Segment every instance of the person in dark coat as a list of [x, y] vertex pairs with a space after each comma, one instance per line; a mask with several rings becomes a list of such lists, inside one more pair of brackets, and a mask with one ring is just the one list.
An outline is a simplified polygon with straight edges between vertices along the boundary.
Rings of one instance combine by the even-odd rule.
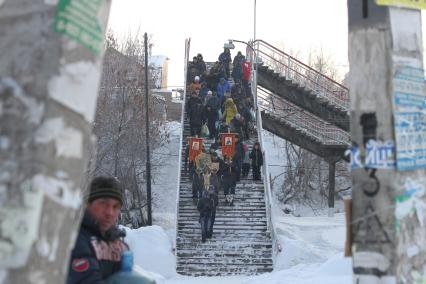
[[212, 96], [207, 100], [206, 105], [210, 107], [217, 112], [221, 107], [221, 102], [216, 92], [212, 92]]
[[231, 132], [236, 133], [238, 134], [239, 140], [243, 141], [243, 133], [244, 123], [245, 125], [244, 117], [238, 113], [237, 113], [235, 117], [231, 120], [231, 126], [230, 124], [231, 130]]
[[209, 87], [208, 89], [207, 84], [206, 82], [202, 82], [201, 84], [201, 88], [199, 92], [199, 97], [203, 103], [206, 97], [208, 92], [209, 92]]
[[200, 198], [201, 198], [203, 187], [203, 177], [202, 170], [200, 169], [196, 169], [194, 175], [193, 174], [192, 187], [192, 197], [194, 200], [194, 201], [199, 199]]
[[231, 57], [230, 49], [226, 48], [224, 48], [224, 52], [221, 53], [218, 59], [223, 65], [225, 67], [226, 77], [226, 78], [230, 78], [230, 64], [232, 60]]
[[243, 89], [240, 82], [238, 80], [233, 87], [231, 89], [231, 97], [234, 101], [237, 106], [238, 107], [244, 100], [245, 96], [243, 90]]
[[253, 121], [252, 115], [248, 106], [247, 105], [246, 100], [243, 100], [242, 103], [239, 104], [239, 108], [238, 110], [244, 119], [243, 130], [244, 135], [244, 139], [246, 140], [250, 139], [250, 135], [249, 126]]
[[218, 120], [218, 113], [217, 109], [212, 108], [210, 105], [207, 105], [205, 115], [207, 119], [207, 126], [209, 130], [209, 139], [214, 139], [216, 136], [216, 123]]
[[210, 90], [214, 90], [219, 82], [220, 78], [225, 77], [226, 75], [225, 69], [223, 63], [216, 61], [214, 65], [213, 65], [205, 79], [206, 83], [207, 81], [207, 86]]
[[222, 181], [221, 183], [224, 190], [225, 198], [225, 202], [231, 205], [232, 206], [233, 204], [236, 185], [236, 172], [234, 164], [225, 156], [221, 171], [222, 175]]
[[204, 78], [205, 78], [206, 70], [206, 63], [204, 62], [202, 54], [199, 53], [196, 58], [197, 58], [196, 66], [198, 74], [199, 75], [200, 75]]
[[188, 100], [186, 108], [187, 108], [187, 114], [188, 114], [191, 133], [191, 137], [196, 135], [199, 137], [201, 136], [201, 132], [202, 124], [203, 126], [205, 120], [204, 109], [202, 102], [199, 97], [198, 97], [196, 92], [192, 92], [190, 99]]
[[210, 228], [212, 220], [212, 215], [215, 208], [215, 203], [213, 194], [209, 194], [205, 195], [200, 199], [198, 203], [197, 208], [200, 214], [199, 221], [199, 222], [201, 226], [201, 231], [202, 240], [203, 244], [206, 240], [206, 239], [210, 234]]
[[237, 55], [234, 58], [233, 62], [233, 66], [232, 77], [233, 77], [235, 82], [238, 82], [242, 80], [242, 61], [244, 57], [241, 52], [242, 51], [238, 51]]
[[216, 211], [219, 201], [218, 189], [217, 188], [214, 184], [211, 184], [209, 187], [207, 194], [209, 194], [209, 197], [213, 199], [214, 201], [214, 205], [212, 211], [211, 219], [209, 225], [209, 229], [207, 234], [207, 238], [211, 238], [213, 234], [213, 229], [215, 221]]
[[198, 73], [198, 61], [197, 57], [193, 57], [193, 62], [189, 61], [188, 64], [187, 80], [188, 82], [192, 82], [196, 76], [201, 75], [199, 74]]
[[90, 284], [95, 283], [102, 284], [108, 278], [120, 270], [122, 253], [129, 250], [129, 246], [122, 241], [126, 233], [119, 229], [116, 224], [123, 203], [122, 190], [121, 185], [117, 179], [110, 177], [97, 177], [90, 183], [90, 191], [87, 204], [86, 209], [74, 249], [72, 250], [69, 271], [68, 270], [67, 284]]
[[248, 151], [248, 145], [244, 143], [243, 146], [245, 152], [245, 156], [243, 160], [242, 166], [242, 170], [241, 177], [246, 178], [247, 178], [250, 170], [251, 159], [250, 159]]
[[253, 179], [254, 180], [261, 180], [261, 173], [260, 171], [263, 164], [263, 156], [262, 152], [260, 148], [260, 145], [257, 141], [253, 146], [253, 148], [250, 154], [250, 157], [252, 161]]
[[235, 151], [233, 159], [233, 163], [235, 167], [236, 175], [236, 180], [237, 182], [240, 181], [242, 167], [242, 163], [244, 159], [245, 153], [242, 141], [238, 136], [236, 136], [235, 149]]

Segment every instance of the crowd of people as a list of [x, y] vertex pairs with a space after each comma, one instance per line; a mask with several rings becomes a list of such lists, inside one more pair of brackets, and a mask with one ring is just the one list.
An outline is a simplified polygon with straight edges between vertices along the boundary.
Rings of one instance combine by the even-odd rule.
[[[202, 143], [201, 151], [194, 160], [188, 162], [189, 154], [189, 143], [186, 150], [185, 167], [192, 181], [192, 194], [194, 201], [200, 213], [201, 235], [203, 242], [212, 237], [214, 223], [216, 215], [216, 208], [219, 204], [219, 192], [223, 191], [226, 204], [233, 206], [236, 184], [243, 178], [247, 178], [252, 168], [253, 180], [261, 180], [260, 170], [263, 163], [263, 155], [258, 142], [254, 143], [252, 149], [249, 154], [249, 146], [246, 142], [250, 139], [251, 134], [254, 130], [253, 100], [250, 83], [251, 71], [251, 64], [239, 51], [232, 61], [229, 49], [225, 48], [219, 56], [218, 61], [208, 70], [201, 54], [197, 55], [189, 65], [188, 74], [188, 81], [191, 82], [187, 91], [191, 94], [186, 103], [186, 113], [190, 127], [190, 133], [192, 137], [205, 137], [212, 144], [209, 150]], [[222, 133], [237, 133], [234, 143], [236, 148], [232, 157], [222, 156], [219, 150]]]
[[[205, 123], [208, 130], [208, 137], [212, 143], [208, 151], [201, 143], [201, 151], [194, 160], [188, 163], [189, 146], [185, 160], [185, 167], [192, 181], [192, 191], [194, 200], [200, 213], [200, 222], [203, 242], [212, 237], [217, 205], [219, 205], [219, 193], [223, 190], [226, 203], [232, 206], [237, 182], [242, 178], [247, 178], [251, 167], [254, 180], [261, 180], [260, 170], [263, 162], [263, 158], [259, 143], [254, 143], [252, 151], [248, 154], [248, 146], [244, 141], [249, 139], [251, 126], [253, 120], [252, 109], [253, 105], [249, 82], [251, 74], [250, 62], [246, 61], [239, 51], [232, 62], [229, 49], [225, 49], [213, 67], [208, 70], [201, 54], [194, 58], [189, 71], [191, 84], [189, 88], [191, 95], [186, 105], [186, 110], [190, 123], [192, 136], [200, 136]], [[121, 272], [130, 272], [133, 261], [129, 247], [124, 241], [125, 232], [117, 227], [117, 221], [124, 201], [122, 184], [115, 178], [101, 176], [93, 179], [90, 184], [85, 212], [76, 243], [72, 251], [67, 283], [102, 283], [107, 280], [111, 283], [121, 283], [123, 280]], [[235, 139], [235, 152], [232, 157], [222, 156], [219, 150], [219, 134], [231, 132], [238, 134]], [[126, 274], [126, 280], [131, 279], [138, 283], [151, 283], [150, 280], [140, 275]], [[232, 87], [228, 81], [231, 74], [235, 83]]]

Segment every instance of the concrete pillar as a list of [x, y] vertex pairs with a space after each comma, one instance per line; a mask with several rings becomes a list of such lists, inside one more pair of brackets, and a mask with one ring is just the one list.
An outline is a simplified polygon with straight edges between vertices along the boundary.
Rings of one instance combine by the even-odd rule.
[[329, 210], [328, 215], [329, 217], [333, 217], [334, 216], [334, 212], [335, 194], [335, 169], [336, 161], [332, 160], [329, 160], [328, 163], [329, 175], [328, 190], [329, 188], [328, 197], [328, 204]]
[[[421, 165], [421, 158], [412, 157], [421, 166], [410, 169], [404, 168], [403, 155], [413, 155], [401, 152], [418, 139], [424, 139], [424, 131], [413, 126], [421, 125], [415, 115], [406, 116], [401, 110], [426, 114], [424, 105], [416, 107], [408, 106], [415, 96], [421, 101], [425, 98], [423, 74], [419, 83], [413, 83], [417, 69], [422, 75], [422, 45], [420, 11], [378, 5], [372, 0], [348, 0], [349, 22], [349, 60], [350, 64], [349, 83], [351, 106], [352, 162], [353, 201], [352, 218], [354, 283], [423, 283], [426, 279], [426, 230], [425, 226], [426, 220], [425, 171]], [[421, 150], [416, 147], [409, 150]], [[393, 1], [402, 3], [407, 1]]]
[[[53, 1], [31, 0], [0, 0], [0, 210], [0, 270], [6, 270], [6, 276], [2, 273], [0, 283], [64, 283], [67, 275], [70, 252], [74, 245], [84, 204], [83, 191], [87, 177], [86, 167], [91, 156], [94, 139], [91, 132], [95, 109], [103, 54], [103, 39], [109, 13], [110, 0], [89, 1], [61, 0]], [[82, 18], [87, 24], [81, 26]]]

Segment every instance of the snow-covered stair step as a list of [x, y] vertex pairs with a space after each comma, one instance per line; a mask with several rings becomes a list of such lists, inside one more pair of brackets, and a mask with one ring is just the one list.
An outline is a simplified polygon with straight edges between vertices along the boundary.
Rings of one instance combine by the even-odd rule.
[[201, 263], [199, 263], [192, 265], [186, 265], [178, 266], [177, 272], [182, 275], [195, 276], [211, 276], [236, 275], [246, 274], [250, 275], [254, 275], [264, 273], [271, 272], [270, 264], [266, 265], [253, 264], [247, 265], [249, 264], [239, 265], [228, 265], [225, 263], [219, 267], [210, 267]]
[[[184, 167], [184, 157], [186, 150], [186, 141], [190, 134], [190, 128], [186, 119], [183, 131], [183, 143], [181, 151], [182, 156], [178, 213], [178, 223], [176, 244], [177, 272], [184, 275], [199, 276], [248, 275], [258, 274], [272, 271], [272, 244], [270, 234], [267, 230], [267, 224], [264, 186], [263, 181], [253, 181], [251, 175], [247, 178], [242, 178], [236, 185], [234, 206], [225, 203], [223, 189], [219, 193], [219, 205], [217, 209], [213, 237], [205, 243], [201, 243], [200, 223], [198, 223], [199, 215], [196, 204], [192, 198], [192, 182], [189, 178], [189, 174]], [[243, 141], [249, 145], [249, 152], [257, 139], [257, 135], [252, 135], [251, 140]], [[211, 141], [205, 140], [204, 144], [208, 150], [211, 146]]]

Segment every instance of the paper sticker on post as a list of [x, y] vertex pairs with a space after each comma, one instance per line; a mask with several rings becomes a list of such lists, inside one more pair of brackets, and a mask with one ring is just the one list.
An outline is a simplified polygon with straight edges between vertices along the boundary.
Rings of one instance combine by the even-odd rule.
[[54, 24], [54, 29], [56, 32], [64, 34], [73, 39], [82, 45], [92, 50], [97, 54], [101, 51], [103, 43], [103, 31], [98, 18], [99, 13], [102, 2], [102, 0], [60, 0], [58, 4]]
[[25, 188], [21, 190], [23, 195], [22, 200], [24, 206], [7, 205], [0, 207], [0, 267], [11, 268], [18, 268], [24, 266], [26, 263], [30, 253], [32, 245], [37, 238], [43, 200], [44, 195], [42, 190], [38, 189]]
[[395, 67], [393, 82], [393, 99], [394, 121], [394, 128], [396, 140], [396, 150], [397, 166], [398, 170], [412, 170], [426, 168], [426, 90], [424, 76], [424, 69], [418, 68], [419, 64], [406, 58], [398, 58], [397, 62], [401, 63]]
[[360, 149], [357, 147], [352, 147], [351, 152], [351, 169], [363, 168], [388, 169], [394, 169], [396, 165], [395, 156], [395, 147], [394, 142], [390, 140], [383, 142], [373, 140], [369, 140], [366, 145], [365, 161], [362, 160]]

